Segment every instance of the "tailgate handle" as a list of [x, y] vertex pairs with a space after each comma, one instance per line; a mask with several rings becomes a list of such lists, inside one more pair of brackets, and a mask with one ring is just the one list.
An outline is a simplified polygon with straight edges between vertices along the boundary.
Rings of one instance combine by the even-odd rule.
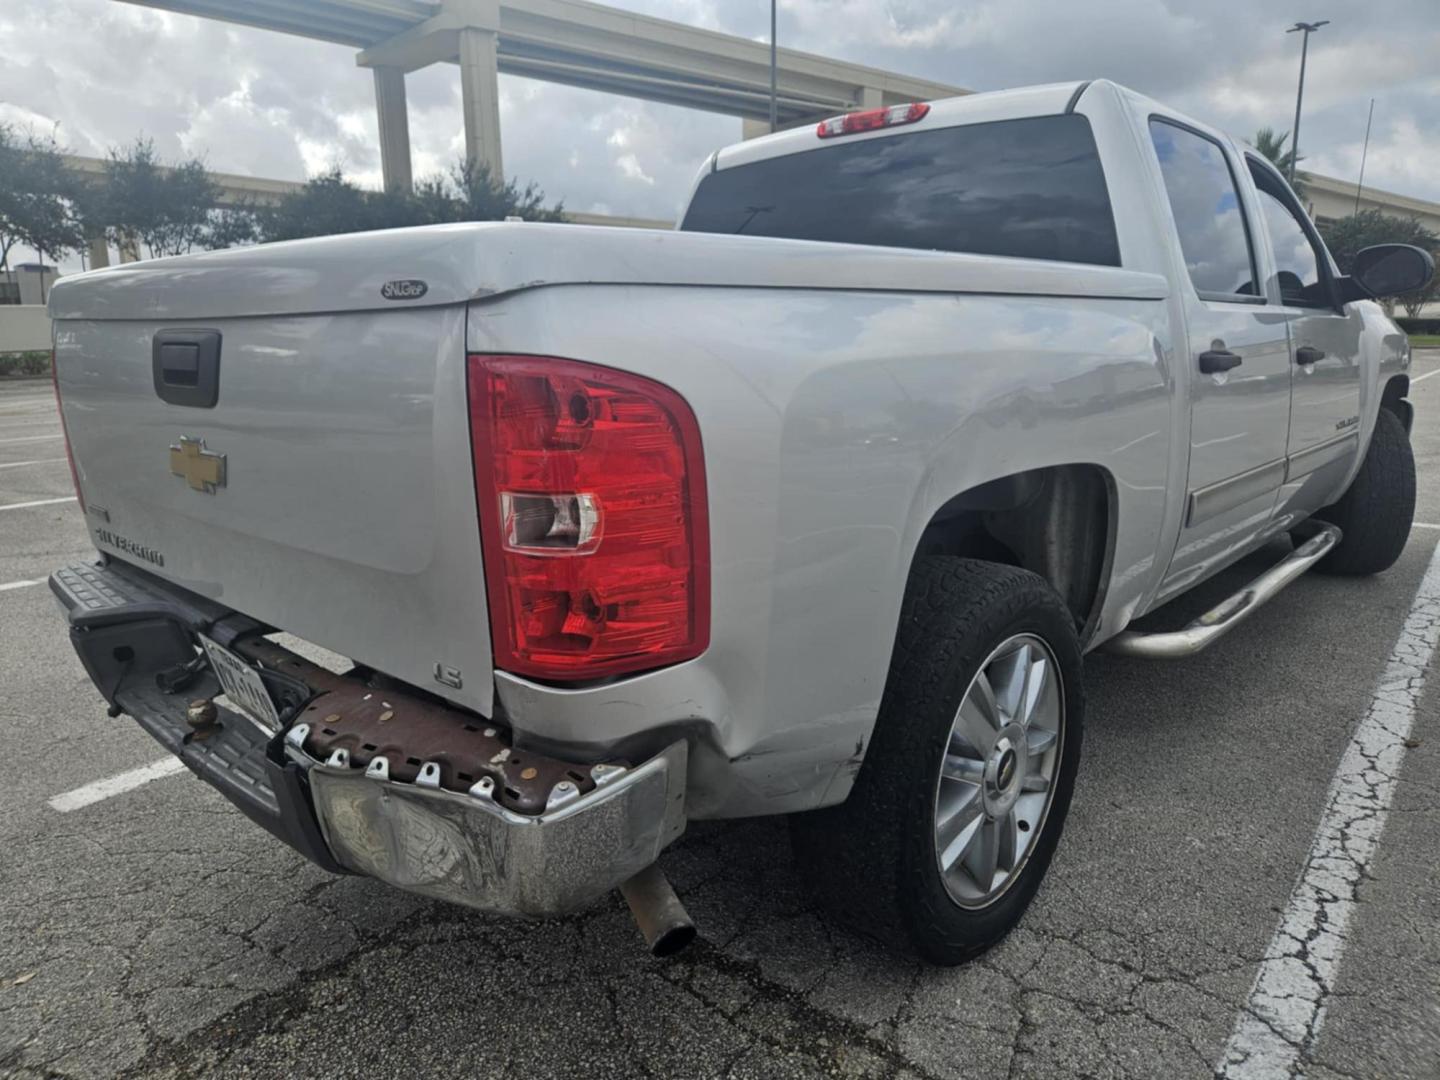
[[220, 331], [207, 329], [174, 329], [158, 331], [154, 336], [152, 346], [152, 366], [155, 391], [162, 400], [172, 404], [191, 407], [210, 408], [217, 403], [221, 336]]

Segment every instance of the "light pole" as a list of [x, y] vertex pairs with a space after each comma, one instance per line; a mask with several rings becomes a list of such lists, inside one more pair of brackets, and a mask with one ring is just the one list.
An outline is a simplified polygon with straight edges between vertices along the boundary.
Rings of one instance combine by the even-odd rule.
[[1291, 154], [1292, 158], [1289, 171], [1289, 181], [1293, 186], [1298, 158], [1298, 147], [1305, 72], [1308, 49], [1308, 36], [1329, 23], [1329, 19], [1312, 23], [1298, 22], [1285, 32], [1302, 32], [1302, 53], [1295, 118], [1291, 139], [1292, 147]]
[[1367, 124], [1356, 192], [1354, 213], [1358, 214], [1360, 210], [1361, 193], [1363, 189], [1363, 179], [1368, 151], [1368, 144], [1371, 132], [1375, 99], [1371, 97]]
[[778, 0], [771, 0], [770, 45], [770, 81], [769, 126], [772, 133], [776, 130], [778, 117], [777, 98], [777, 43], [776, 39], [777, 25], [777, 8]]

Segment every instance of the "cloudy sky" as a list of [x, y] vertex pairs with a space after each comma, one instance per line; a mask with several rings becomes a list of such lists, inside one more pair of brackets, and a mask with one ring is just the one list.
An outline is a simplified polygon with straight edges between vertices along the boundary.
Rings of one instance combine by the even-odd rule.
[[[1365, 182], [1394, 191], [1440, 201], [1440, 19], [1435, 0], [987, 0], [780, 0], [780, 44], [982, 90], [1089, 77], [1113, 78], [1245, 138], [1264, 125], [1288, 130], [1293, 113], [1300, 36], [1283, 32], [1296, 18], [1333, 21], [1312, 38], [1301, 145], [1307, 169], [1351, 179], [1358, 169], [1370, 97], [1377, 99]], [[3, 0], [0, 17], [0, 120], [50, 130], [75, 152], [94, 156], [143, 134], [168, 158], [199, 154], [216, 170], [295, 180], [337, 163], [363, 183], [380, 183], [372, 79], [353, 63], [354, 49], [156, 11], [113, 0]], [[502, 128], [506, 170], [576, 210], [674, 218], [698, 163], [714, 148], [739, 138], [739, 120], [502, 75]], [[441, 170], [463, 150], [458, 67], [442, 64], [407, 77], [416, 175]], [[767, 0], [610, 0], [616, 6], [759, 39], [769, 32]]]

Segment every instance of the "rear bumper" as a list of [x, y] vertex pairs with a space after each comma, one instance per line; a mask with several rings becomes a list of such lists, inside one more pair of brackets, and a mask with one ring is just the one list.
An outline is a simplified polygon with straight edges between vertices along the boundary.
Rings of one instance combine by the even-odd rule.
[[658, 756], [573, 801], [537, 817], [525, 817], [497, 805], [491, 798], [374, 779], [357, 770], [314, 764], [308, 774], [317, 816], [331, 852], [342, 866], [417, 893], [497, 913], [543, 916], [576, 911], [652, 864], [667, 842], [682, 831], [685, 743], [679, 741]]
[[[681, 740], [637, 767], [624, 762], [574, 763], [527, 753], [522, 770], [502, 728], [471, 723], [478, 718], [402, 689], [386, 686], [381, 703], [358, 675], [333, 675], [260, 636], [268, 628], [119, 561], [67, 567], [52, 575], [50, 585], [68, 618], [72, 643], [95, 684], [116, 711], [124, 712], [257, 823], [328, 871], [364, 873], [406, 890], [495, 913], [544, 916], [577, 910], [647, 867], [684, 830], [687, 747]], [[190, 701], [215, 698], [221, 688], [195, 646], [198, 632], [256, 662], [281, 715], [282, 731], [273, 735], [219, 703], [214, 727], [199, 734], [186, 722]], [[424, 761], [406, 755], [408, 715], [424, 733]], [[383, 744], [363, 734], [350, 741], [331, 727], [374, 732], [376, 719], [389, 723]], [[471, 774], [477, 745], [485, 751], [478, 780]], [[382, 703], [389, 715], [373, 715]]]

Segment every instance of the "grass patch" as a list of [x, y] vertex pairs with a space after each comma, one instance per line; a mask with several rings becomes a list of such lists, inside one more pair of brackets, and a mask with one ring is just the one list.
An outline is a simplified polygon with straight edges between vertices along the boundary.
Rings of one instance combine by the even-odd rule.
[[1440, 334], [1410, 334], [1409, 340], [1412, 347], [1417, 348], [1440, 348]]
[[49, 351], [33, 350], [21, 352], [0, 352], [0, 376], [33, 376], [48, 375], [50, 371], [51, 355]]

